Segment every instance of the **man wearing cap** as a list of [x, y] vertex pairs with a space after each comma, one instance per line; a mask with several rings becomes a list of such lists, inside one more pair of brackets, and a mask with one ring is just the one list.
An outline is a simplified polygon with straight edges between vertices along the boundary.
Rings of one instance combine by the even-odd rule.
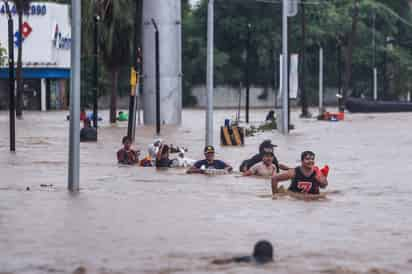
[[259, 149], [259, 153], [254, 155], [252, 158], [243, 161], [240, 166], [240, 171], [245, 172], [253, 166], [258, 163], [262, 161], [265, 149], [271, 149], [273, 154], [273, 157], [272, 162], [276, 167], [276, 172], [278, 173], [280, 169], [283, 170], [287, 170], [290, 168], [289, 167], [281, 163], [279, 163], [273, 152], [273, 148], [277, 146], [273, 144], [272, 145], [271, 140], [265, 140], [260, 144]]
[[204, 150], [205, 159], [204, 160], [200, 160], [194, 163], [194, 165], [186, 172], [189, 173], [197, 173], [204, 174], [206, 171], [206, 169], [214, 169], [225, 170], [230, 173], [232, 172], [233, 168], [229, 165], [224, 162], [223, 161], [214, 159], [215, 154], [215, 150], [213, 146], [206, 146]]
[[273, 152], [273, 148], [269, 147], [265, 147], [263, 150], [263, 156], [262, 161], [255, 164], [250, 168], [243, 173], [243, 176], [249, 176], [253, 175], [265, 177], [271, 177], [277, 174], [277, 168], [275, 164], [273, 164], [274, 153]]

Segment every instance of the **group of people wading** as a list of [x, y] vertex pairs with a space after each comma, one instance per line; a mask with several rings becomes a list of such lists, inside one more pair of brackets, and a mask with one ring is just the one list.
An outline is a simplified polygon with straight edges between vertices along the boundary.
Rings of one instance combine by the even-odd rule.
[[[259, 153], [248, 159], [242, 162], [239, 169], [243, 176], [258, 176], [271, 178], [272, 194], [276, 194], [279, 190], [278, 185], [279, 182], [290, 180], [291, 182], [288, 190], [296, 193], [315, 194], [319, 194], [320, 188], [326, 188], [328, 184], [327, 176], [329, 170], [328, 165], [321, 169], [315, 166], [315, 153], [311, 151], [305, 151], [301, 153], [301, 164], [293, 169], [278, 161], [274, 154], [274, 146], [270, 140], [264, 140], [259, 147]], [[221, 160], [215, 159], [215, 150], [213, 146], [206, 146], [204, 149], [204, 159], [196, 161], [184, 158], [184, 150], [172, 147], [162, 143], [160, 139], [156, 140], [149, 148], [147, 156], [139, 161], [140, 151], [132, 149], [132, 142], [130, 138], [126, 136], [122, 138], [123, 147], [117, 153], [118, 164], [149, 166], [154, 166], [159, 168], [180, 167], [188, 167], [187, 174], [219, 174], [219, 171], [226, 173], [233, 173], [233, 167]], [[171, 151], [178, 152], [178, 157], [174, 159], [169, 159]]]

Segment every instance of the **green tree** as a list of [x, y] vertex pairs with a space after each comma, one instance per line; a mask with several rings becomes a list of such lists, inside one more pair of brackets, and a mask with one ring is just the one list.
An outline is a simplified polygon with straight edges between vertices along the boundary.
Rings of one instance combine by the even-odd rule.
[[101, 18], [100, 47], [102, 55], [102, 59], [110, 75], [112, 84], [110, 106], [110, 123], [116, 123], [116, 116], [119, 76], [121, 68], [130, 64], [131, 62], [131, 53], [133, 26], [133, 11], [130, 7], [134, 6], [134, 1], [128, 0], [102, 0], [100, 3]]

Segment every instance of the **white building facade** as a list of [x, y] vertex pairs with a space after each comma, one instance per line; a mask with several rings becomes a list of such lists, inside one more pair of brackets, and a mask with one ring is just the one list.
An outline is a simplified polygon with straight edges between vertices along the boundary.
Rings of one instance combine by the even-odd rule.
[[[24, 100], [25, 108], [33, 110], [64, 109], [68, 106], [68, 96], [70, 72], [70, 63], [71, 31], [69, 11], [68, 5], [39, 2], [32, 2], [28, 11], [24, 13], [23, 20], [22, 42], [23, 50], [22, 61], [23, 65], [24, 91]], [[8, 49], [8, 18], [4, 3], [0, 1], [0, 43], [4, 48]], [[19, 44], [18, 39], [18, 18], [14, 4], [10, 2], [14, 25], [14, 32], [13, 37], [15, 64], [17, 63], [17, 53]], [[8, 91], [7, 87], [8, 71], [7, 63], [5, 66], [0, 68], [0, 101], [5, 102], [1, 98], [7, 97]], [[0, 109], [5, 106], [0, 104]]]

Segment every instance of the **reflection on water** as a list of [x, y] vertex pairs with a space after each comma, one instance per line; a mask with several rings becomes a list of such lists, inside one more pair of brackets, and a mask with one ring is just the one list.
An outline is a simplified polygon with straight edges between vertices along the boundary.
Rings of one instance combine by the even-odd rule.
[[[347, 121], [336, 123], [296, 119], [298, 113], [293, 113], [293, 122], [297, 128], [287, 139], [276, 132], [269, 132], [246, 139], [245, 147], [217, 147], [217, 156], [237, 168], [243, 159], [257, 152], [258, 144], [267, 137], [279, 146], [275, 151], [278, 158], [292, 166], [298, 164], [301, 151], [309, 149], [316, 152], [318, 165], [328, 164], [331, 168], [327, 200], [310, 202], [287, 198], [260, 197], [270, 193], [270, 181], [254, 178], [243, 178], [236, 175], [216, 176], [186, 175], [182, 169], [158, 170], [153, 168], [119, 167], [115, 160], [115, 154], [126, 131], [126, 122], [113, 127], [102, 121], [98, 143], [81, 144], [81, 193], [73, 196], [66, 191], [68, 126], [63, 112], [25, 113], [25, 119], [17, 121], [17, 154], [8, 153], [8, 114], [0, 111], [0, 273], [72, 273], [82, 265], [87, 273], [342, 273], [381, 274], [412, 272], [412, 223], [410, 215], [412, 187], [409, 180], [411, 171], [412, 139], [409, 114], [347, 115]], [[189, 147], [187, 157], [196, 159], [202, 156], [204, 136], [204, 110], [185, 110], [183, 126], [162, 128], [162, 138], [170, 143]], [[234, 265], [216, 266], [209, 264], [214, 258], [249, 254], [255, 242], [261, 239], [268, 239], [274, 244], [276, 263], [257, 268], [249, 265]], [[144, 151], [153, 139], [154, 127], [138, 127], [136, 147]], [[219, 140], [219, 125], [228, 117], [235, 117], [235, 110], [218, 110], [215, 115], [215, 143]], [[250, 119], [256, 122], [265, 118], [265, 110], [254, 110]], [[108, 113], [102, 113], [107, 122]]]

